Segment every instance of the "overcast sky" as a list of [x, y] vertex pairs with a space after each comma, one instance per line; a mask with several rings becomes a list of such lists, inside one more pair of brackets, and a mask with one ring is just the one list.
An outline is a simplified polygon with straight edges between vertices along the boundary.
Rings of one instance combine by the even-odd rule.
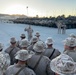
[[[44, 16], [56, 16], [64, 14], [67, 16], [68, 15], [76, 15], [76, 0], [0, 0], [0, 13], [11, 14], [24, 14], [30, 16], [37, 16], [35, 15]], [[25, 7], [29, 6], [28, 7], [28, 8]]]

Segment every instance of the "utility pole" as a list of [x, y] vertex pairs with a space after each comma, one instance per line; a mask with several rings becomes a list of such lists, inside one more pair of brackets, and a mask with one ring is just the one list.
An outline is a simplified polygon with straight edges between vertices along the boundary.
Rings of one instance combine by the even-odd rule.
[[26, 7], [27, 11], [27, 17], [28, 15], [28, 6]]

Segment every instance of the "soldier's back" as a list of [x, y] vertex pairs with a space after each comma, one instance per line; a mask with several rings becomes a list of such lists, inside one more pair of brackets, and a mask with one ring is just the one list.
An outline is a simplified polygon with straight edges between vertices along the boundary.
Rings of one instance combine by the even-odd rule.
[[[19, 66], [16, 64], [9, 66], [5, 73], [5, 75], [16, 75], [16, 74], [20, 69], [22, 66]], [[18, 75], [35, 75], [34, 71], [29, 68], [25, 66], [23, 66], [24, 68], [20, 71]]]
[[[36, 75], [53, 75], [53, 72], [51, 71], [49, 63], [50, 63], [50, 59], [47, 57], [43, 55], [41, 59], [40, 58], [40, 56], [42, 55], [36, 55], [36, 54], [32, 56], [33, 57], [29, 59], [28, 62], [27, 62], [29, 67], [30, 67], [35, 71]], [[37, 66], [37, 68], [36, 66], [35, 68], [36, 64]], [[39, 61], [39, 60], [39, 59], [41, 60]], [[39, 64], [38, 65], [37, 64], [38, 63]], [[39, 63], [38, 62], [38, 60], [39, 62]]]

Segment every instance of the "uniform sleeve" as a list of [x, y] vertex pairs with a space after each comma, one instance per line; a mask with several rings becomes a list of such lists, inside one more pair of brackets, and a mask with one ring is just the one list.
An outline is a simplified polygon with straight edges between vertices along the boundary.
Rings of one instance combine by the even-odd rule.
[[49, 62], [46, 68], [46, 71], [47, 75], [52, 75], [52, 71], [50, 67], [50, 63]]
[[9, 54], [9, 53], [11, 49], [10, 48], [6, 48], [8, 49], [5, 49], [5, 52]]
[[4, 74], [5, 75], [11, 75], [11, 70], [8, 68], [7, 68]]
[[6, 60], [7, 68], [10, 64], [10, 58], [9, 54], [5, 54]]
[[55, 73], [51, 70], [50, 66], [50, 62], [51, 62], [49, 59], [46, 69], [46, 74], [49, 75], [55, 75]]

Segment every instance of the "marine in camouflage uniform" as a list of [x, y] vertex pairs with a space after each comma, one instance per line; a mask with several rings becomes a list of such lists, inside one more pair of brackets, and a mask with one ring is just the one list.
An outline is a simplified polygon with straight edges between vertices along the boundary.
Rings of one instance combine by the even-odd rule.
[[33, 69], [36, 74], [37, 75], [53, 75], [51, 70], [50, 67], [49, 62], [50, 64], [50, 59], [42, 54], [44, 50], [44, 43], [42, 41], [38, 41], [37, 44], [36, 42], [33, 48], [34, 49], [36, 53], [27, 61], [27, 65], [31, 68]]
[[[35, 75], [34, 71], [31, 69], [27, 67], [26, 62], [30, 57], [31, 59], [32, 54], [29, 54], [27, 50], [21, 50], [17, 52], [15, 57], [18, 61], [18, 63], [10, 66], [8, 67], [4, 75]], [[20, 69], [21, 69], [21, 70], [20, 71]]]
[[51, 60], [56, 57], [60, 55], [61, 53], [59, 50], [53, 47], [53, 41], [52, 37], [48, 37], [46, 41], [45, 42], [46, 46], [46, 50], [44, 51], [44, 55], [48, 57], [49, 57], [50, 61]]
[[24, 31], [27, 31], [28, 35], [28, 41], [30, 41], [32, 37], [33, 30], [29, 24], [29, 27], [24, 29]]
[[2, 53], [0, 51], [0, 75], [3, 75], [6, 69], [7, 64], [5, 63], [7, 62], [6, 59]]
[[16, 41], [14, 37], [13, 38], [12, 37], [10, 41], [11, 45], [6, 49], [5, 48], [5, 52], [9, 54], [10, 58], [10, 65], [14, 64], [16, 61], [14, 57], [15, 57], [16, 52], [20, 50], [16, 45]]
[[30, 51], [31, 51], [35, 52], [34, 51], [33, 47], [34, 45], [38, 40], [36, 36], [35, 36], [30, 40], [30, 44], [27, 49]]
[[17, 43], [17, 48], [18, 46], [21, 50], [21, 46], [20, 45], [22, 40], [25, 39], [26, 39], [26, 38], [25, 34], [21, 34], [20, 38], [22, 38], [18, 41], [17, 41], [16, 45]]
[[4, 59], [5, 65], [3, 69], [5, 69], [5, 71], [10, 64], [10, 58], [9, 54], [4, 52], [3, 47], [4, 47], [2, 43], [0, 43], [0, 54], [2, 54], [5, 59], [5, 61]]
[[66, 38], [63, 42], [64, 42], [64, 53], [68, 55], [73, 58], [73, 59], [76, 63], [76, 56], [75, 58], [76, 54], [76, 48], [75, 50], [76, 46], [76, 39], [72, 37], [70, 37]]

